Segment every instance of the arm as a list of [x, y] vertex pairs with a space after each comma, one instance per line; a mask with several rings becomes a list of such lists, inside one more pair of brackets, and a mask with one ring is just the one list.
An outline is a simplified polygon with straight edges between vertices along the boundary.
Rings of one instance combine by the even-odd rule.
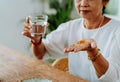
[[37, 45], [33, 44], [32, 45], [32, 49], [33, 53], [38, 59], [42, 59], [46, 51], [45, 48], [44, 43], [41, 42], [41, 43]]
[[90, 39], [88, 40], [82, 40], [72, 45], [67, 48], [65, 48], [64, 52], [76, 52], [83, 51], [87, 51], [88, 55], [88, 58], [91, 60], [96, 72], [97, 76], [100, 77], [103, 75], [104, 75], [107, 70], [109, 66], [108, 62], [102, 55], [98, 49], [96, 43], [95, 44], [94, 40]]
[[22, 34], [27, 37], [31, 39], [32, 46], [32, 50], [34, 54], [38, 59], [42, 59], [45, 53], [46, 52], [45, 47], [42, 41], [42, 36], [31, 36], [31, 32], [30, 31], [32, 27], [29, 22], [30, 18], [29, 20], [29, 17], [27, 18], [26, 19], [23, 30], [25, 31], [22, 33]]
[[95, 50], [87, 51], [88, 55], [88, 57], [93, 58], [95, 59], [93, 60], [90, 59], [95, 69], [97, 76], [100, 77], [105, 74], [109, 66], [108, 62], [102, 55], [98, 49], [93, 49]]

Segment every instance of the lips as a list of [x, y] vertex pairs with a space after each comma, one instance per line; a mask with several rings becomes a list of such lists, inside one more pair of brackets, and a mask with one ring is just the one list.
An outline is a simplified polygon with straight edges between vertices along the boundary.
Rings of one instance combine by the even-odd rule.
[[90, 11], [90, 9], [85, 7], [80, 7], [80, 11]]
[[85, 11], [89, 12], [91, 10], [79, 10], [81, 11]]
[[88, 8], [83, 7], [81, 8], [80, 8], [79, 12], [85, 12], [86, 13], [92, 11]]
[[89, 10], [80, 10], [79, 12], [85, 13], [89, 13], [91, 11]]

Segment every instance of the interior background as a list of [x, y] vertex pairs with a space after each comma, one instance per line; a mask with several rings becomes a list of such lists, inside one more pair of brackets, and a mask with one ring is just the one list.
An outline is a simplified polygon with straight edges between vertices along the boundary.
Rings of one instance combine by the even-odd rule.
[[[32, 56], [31, 49], [30, 51], [30, 46], [29, 42], [30, 43], [29, 39], [23, 36], [22, 37], [21, 31], [22, 33], [23, 27], [22, 29], [24, 22], [25, 18], [31, 13], [35, 11], [38, 11], [52, 13], [56, 11], [49, 9], [48, 1], [50, 0], [0, 0], [0, 44], [2, 44], [8, 47], [24, 54]], [[118, 0], [110, 0], [110, 2], [108, 6], [106, 12], [110, 15], [107, 15], [116, 19], [120, 20], [120, 5], [117, 4], [120, 4], [120, 1]], [[75, 10], [76, 9], [73, 9], [71, 17], [73, 18], [71, 19], [77, 18], [78, 16]], [[58, 0], [60, 1], [62, 0]]]

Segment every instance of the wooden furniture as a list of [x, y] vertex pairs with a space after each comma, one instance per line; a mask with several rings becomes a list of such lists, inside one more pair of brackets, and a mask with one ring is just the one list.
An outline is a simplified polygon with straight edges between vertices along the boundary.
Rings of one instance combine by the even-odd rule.
[[68, 72], [69, 68], [68, 70], [68, 58], [60, 58], [62, 59], [58, 59], [53, 62], [52, 66], [62, 71], [67, 72]]
[[42, 61], [28, 56], [17, 52], [4, 46], [0, 45], [0, 82], [21, 82], [28, 79], [35, 78], [44, 78], [50, 80], [54, 82], [87, 82], [87, 81], [81, 78], [79, 78], [69, 74], [69, 73], [62, 71], [59, 70], [49, 65]]

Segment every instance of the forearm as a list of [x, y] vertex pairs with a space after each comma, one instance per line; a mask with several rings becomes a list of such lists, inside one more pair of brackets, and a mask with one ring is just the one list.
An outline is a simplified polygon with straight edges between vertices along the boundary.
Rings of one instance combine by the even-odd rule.
[[105, 73], [107, 70], [109, 66], [108, 62], [102, 55], [99, 51], [95, 42], [93, 39], [88, 39], [79, 41], [75, 44], [73, 44], [68, 47], [64, 49], [64, 52], [68, 52], [66, 53], [71, 52], [76, 52], [83, 51], [87, 51], [88, 55], [88, 58], [91, 60], [96, 72], [97, 76], [100, 77], [104, 74], [105, 74]]
[[88, 51], [88, 56], [91, 57], [95, 57], [98, 53], [99, 56], [93, 61], [91, 61], [95, 69], [97, 76], [100, 77], [104, 74], [105, 74], [105, 73], [107, 70], [109, 66], [108, 61], [104, 58], [100, 52], [99, 53], [97, 49], [96, 49], [92, 51]]
[[43, 43], [42, 43], [38, 45], [36, 45], [32, 44], [32, 49], [33, 53], [38, 59], [42, 59], [45, 53], [46, 52], [45, 47]]

